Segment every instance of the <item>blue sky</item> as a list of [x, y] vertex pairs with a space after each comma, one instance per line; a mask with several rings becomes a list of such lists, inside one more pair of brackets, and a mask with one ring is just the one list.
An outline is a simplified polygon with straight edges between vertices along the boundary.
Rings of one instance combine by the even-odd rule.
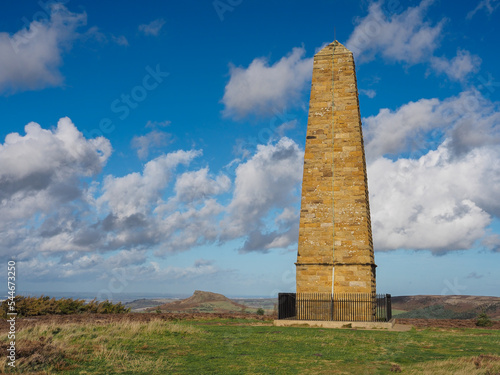
[[226, 0], [212, 1], [140, 2], [82, 1], [30, 2], [3, 4], [0, 22], [0, 249], [2, 262], [17, 259], [18, 292], [86, 292], [108, 299], [119, 293], [192, 293], [196, 288], [237, 296], [274, 296], [280, 291], [294, 291], [300, 190], [313, 54], [336, 38], [354, 52], [367, 160], [378, 291], [395, 295], [420, 294], [499, 295], [500, 233], [500, 67], [499, 0], [455, 1], [315, 1], [311, 2]]

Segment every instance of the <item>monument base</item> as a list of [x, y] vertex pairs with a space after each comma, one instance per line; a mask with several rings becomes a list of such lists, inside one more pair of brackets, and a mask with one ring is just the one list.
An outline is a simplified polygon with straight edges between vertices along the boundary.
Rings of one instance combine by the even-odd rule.
[[386, 322], [381, 322], [343, 321], [335, 321], [293, 320], [285, 319], [287, 320], [274, 320], [274, 326], [287, 327], [305, 327], [328, 328], [348, 328], [376, 330], [383, 329], [387, 329], [389, 330], [393, 328], [395, 323], [395, 319], [391, 319], [390, 321]]

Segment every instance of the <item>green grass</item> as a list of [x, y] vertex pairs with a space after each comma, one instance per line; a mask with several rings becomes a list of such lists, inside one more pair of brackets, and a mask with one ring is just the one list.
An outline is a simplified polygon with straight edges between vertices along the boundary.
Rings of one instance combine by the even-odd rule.
[[182, 312], [203, 312], [207, 313], [218, 312], [222, 311], [223, 312], [235, 313], [246, 312], [251, 312], [255, 313], [257, 309], [255, 308], [248, 308], [244, 309], [236, 306], [231, 303], [232, 302], [226, 301], [214, 301], [210, 302], [205, 302], [201, 303], [197, 306], [189, 309], [182, 310]]
[[[120, 322], [108, 324], [85, 324], [41, 325], [18, 332], [17, 341], [18, 353], [22, 356], [17, 361], [19, 374], [41, 371], [52, 374], [389, 374], [400, 368], [405, 374], [483, 374], [500, 372], [500, 331], [479, 329], [431, 330], [400, 332], [322, 329], [318, 328], [274, 327], [268, 323], [250, 320], [222, 319], [170, 322], [155, 320], [148, 323], [132, 322]], [[5, 364], [5, 358], [0, 358], [0, 370], [9, 371]], [[4, 334], [2, 340], [2, 351], [7, 340]]]
[[404, 310], [392, 309], [392, 315], [393, 317], [397, 315], [399, 315], [403, 313], [406, 313], [407, 311], [408, 310]]

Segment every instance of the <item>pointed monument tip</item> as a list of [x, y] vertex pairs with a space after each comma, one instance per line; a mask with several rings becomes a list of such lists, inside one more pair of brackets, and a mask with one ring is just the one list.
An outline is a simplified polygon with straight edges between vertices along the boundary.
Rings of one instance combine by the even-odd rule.
[[337, 40], [335, 40], [330, 44], [334, 46], [339, 46], [343, 47], [347, 49], [346, 47]]
[[350, 53], [353, 53], [337, 40], [334, 40], [333, 42], [327, 45], [321, 50], [316, 54], [320, 55], [331, 54], [333, 50], [334, 55], [335, 54]]

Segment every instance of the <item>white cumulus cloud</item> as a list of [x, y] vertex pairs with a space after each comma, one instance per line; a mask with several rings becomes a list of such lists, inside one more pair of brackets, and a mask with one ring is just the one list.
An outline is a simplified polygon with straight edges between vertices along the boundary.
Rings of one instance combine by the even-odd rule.
[[419, 152], [429, 147], [436, 148], [446, 134], [450, 139], [449, 147], [455, 155], [463, 154], [476, 146], [500, 144], [500, 114], [498, 110], [498, 106], [485, 99], [475, 90], [461, 92], [458, 96], [449, 98], [441, 101], [435, 98], [431, 99], [421, 99], [415, 102], [410, 102], [393, 111], [386, 108], [380, 110], [378, 114], [363, 119], [364, 127], [365, 149], [368, 161], [384, 155], [395, 155], [406, 152]]
[[360, 89], [358, 90], [360, 94], [365, 95], [370, 98], [374, 98], [376, 95], [376, 91], [372, 89]]
[[459, 50], [451, 60], [445, 57], [435, 57], [435, 51], [439, 48], [446, 19], [442, 19], [435, 25], [425, 19], [428, 8], [436, 1], [432, 0], [422, 0], [418, 6], [410, 7], [399, 13], [394, 9], [387, 9], [391, 4], [382, 1], [371, 3], [368, 11], [368, 15], [357, 20], [357, 24], [346, 43], [346, 47], [354, 53], [357, 61], [361, 63], [372, 60], [378, 55], [389, 62], [401, 62], [410, 65], [421, 63], [428, 63], [437, 74], [445, 74], [452, 80], [463, 81], [467, 75], [478, 70], [482, 60], [477, 55], [471, 55], [469, 51]]
[[22, 29], [13, 35], [4, 32], [0, 33], [0, 92], [12, 93], [17, 91], [41, 89], [46, 87], [62, 85], [63, 81], [59, 68], [62, 64], [62, 58], [63, 52], [71, 47], [73, 41], [78, 37], [77, 28], [86, 24], [86, 13], [73, 13], [61, 4], [53, 3], [51, 7], [50, 19], [31, 22], [28, 28]]
[[56, 204], [70, 201], [80, 197], [83, 193], [78, 178], [98, 174], [111, 153], [111, 146], [108, 140], [102, 137], [88, 140], [79, 132], [69, 118], [62, 118], [54, 130], [45, 130], [38, 124], [33, 122], [26, 125], [25, 130], [26, 134], [11, 133], [6, 136], [4, 144], [0, 144], [0, 204], [1, 220], [28, 218], [37, 211], [47, 212], [56, 208]]
[[[236, 238], [249, 235], [247, 242], [242, 251], [264, 251], [269, 249], [272, 242], [279, 236], [283, 236], [283, 232], [266, 232], [263, 221], [273, 209], [283, 210], [296, 200], [297, 189], [302, 178], [303, 158], [303, 152], [296, 143], [287, 137], [283, 137], [275, 144], [259, 145], [256, 154], [249, 160], [239, 165], [236, 170], [235, 188], [232, 201], [228, 207], [229, 215], [223, 222], [223, 238]], [[290, 242], [279, 244], [283, 247], [296, 241], [296, 237]], [[287, 231], [292, 228], [288, 226], [283, 230]]]
[[428, 22], [424, 21], [425, 14], [428, 8], [432, 4], [433, 0], [423, 0], [418, 6], [410, 7], [402, 13], [394, 13], [387, 17], [382, 8], [383, 2], [370, 3], [368, 16], [358, 20], [357, 25], [346, 43], [346, 47], [354, 53], [359, 61], [372, 60], [379, 52], [385, 59], [413, 64], [426, 61], [439, 45], [439, 40], [444, 21], [440, 21], [437, 25], [433, 26]]
[[137, 150], [137, 154], [140, 159], [146, 159], [148, 156], [151, 149], [156, 149], [165, 146], [169, 143], [171, 136], [169, 133], [163, 132], [158, 130], [154, 130], [142, 136], [134, 136], [131, 142], [131, 147]]
[[180, 164], [188, 165], [195, 157], [201, 155], [201, 151], [184, 151], [180, 150], [166, 155], [162, 155], [150, 161], [145, 165], [142, 173], [134, 172], [122, 177], [108, 176], [104, 179], [103, 193], [97, 201], [101, 205], [107, 205], [112, 213], [120, 218], [125, 218], [137, 214], [141, 214], [146, 215], [160, 203], [163, 192], [169, 182], [175, 168]]
[[456, 56], [450, 60], [444, 57], [432, 57], [430, 61], [432, 69], [438, 74], [446, 74], [450, 79], [458, 81], [463, 81], [468, 74], [478, 72], [482, 60], [477, 55], [471, 55], [469, 51], [463, 50], [458, 50]]
[[[494, 248], [493, 241], [487, 229], [494, 217], [500, 218], [500, 152], [498, 148], [500, 141], [500, 113], [497, 103], [492, 103], [474, 91], [465, 91], [459, 95], [441, 101], [437, 99], [424, 99], [406, 104], [394, 111], [383, 109], [375, 116], [365, 119], [369, 185], [374, 243], [377, 250], [408, 249], [422, 250], [426, 249], [436, 253], [469, 249], [481, 243], [486, 247]], [[397, 160], [387, 159], [386, 154], [399, 155]], [[414, 149], [420, 156], [411, 156]]]
[[485, 236], [487, 227], [491, 222], [493, 213], [499, 212], [500, 186], [500, 152], [493, 148], [477, 149], [464, 159], [453, 159], [447, 141], [434, 151], [430, 151], [419, 159], [400, 159], [396, 161], [380, 158], [370, 164], [368, 169], [374, 245], [377, 250], [407, 249], [430, 250], [435, 253], [469, 249]]
[[305, 52], [304, 48], [294, 48], [292, 52], [270, 66], [266, 58], [255, 58], [247, 68], [230, 66], [230, 79], [225, 88], [225, 92], [222, 101], [225, 107], [223, 112], [225, 116], [239, 118], [252, 114], [267, 115], [283, 110], [285, 107], [296, 104], [312, 75], [312, 68], [313, 58], [304, 58]]
[[175, 185], [177, 199], [182, 202], [196, 202], [202, 199], [223, 193], [229, 190], [231, 186], [231, 180], [225, 175], [220, 175], [214, 178], [212, 178], [209, 174], [208, 168], [204, 168], [197, 171], [186, 172], [177, 178]]
[[172, 211], [171, 205], [159, 206], [156, 212], [161, 218], [158, 224], [158, 229], [162, 236], [162, 240], [157, 247], [155, 254], [160, 255], [188, 250], [200, 245], [214, 243], [219, 237], [221, 230], [218, 221], [218, 216], [224, 212], [224, 207], [212, 198], [208, 198], [196, 207], [189, 205], [185, 211], [176, 206]]

